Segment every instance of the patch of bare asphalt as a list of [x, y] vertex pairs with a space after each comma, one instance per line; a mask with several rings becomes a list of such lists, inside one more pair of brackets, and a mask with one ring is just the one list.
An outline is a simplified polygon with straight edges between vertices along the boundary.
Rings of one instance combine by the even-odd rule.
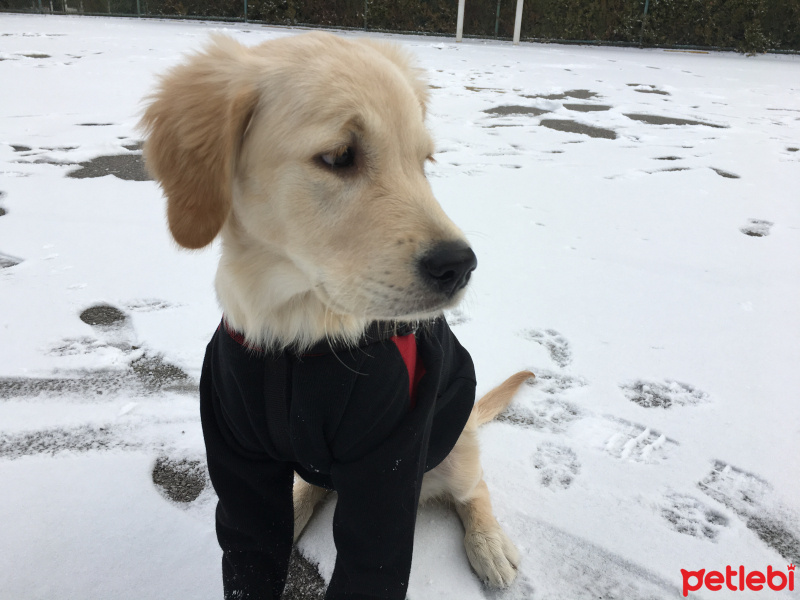
[[515, 105], [505, 105], [484, 110], [483, 112], [488, 114], [504, 116], [509, 115], [522, 115], [539, 116], [551, 111], [535, 107]]
[[711, 167], [713, 168], [711, 169], [716, 172], [719, 175], [726, 178], [737, 179], [741, 178], [740, 177], [739, 175], [720, 169]]
[[595, 138], [612, 139], [616, 139], [617, 135], [613, 130], [606, 129], [587, 125], [570, 120], [552, 119], [543, 119], [539, 124], [545, 127], [556, 130], [569, 133], [576, 133], [589, 136]]
[[71, 428], [56, 428], [11, 435], [0, 434], [0, 458], [11, 459], [32, 455], [45, 454], [54, 455], [62, 451], [84, 452], [102, 450], [108, 450], [114, 448], [132, 448], [137, 446], [115, 435], [109, 428], [86, 425], [81, 427]]
[[23, 260], [0, 252], [0, 269], [8, 268], [19, 264]]
[[205, 463], [197, 460], [182, 459], [177, 460], [161, 455], [157, 460], [152, 471], [152, 478], [153, 482], [169, 500], [180, 503], [190, 503], [197, 499], [210, 482], [206, 470]]
[[0, 378], [0, 400], [6, 400], [44, 396], [78, 396], [85, 398], [112, 397], [122, 392], [132, 391], [140, 394], [149, 395], [165, 391], [190, 394], [197, 393], [197, 384], [181, 369], [164, 361], [162, 356], [145, 354], [131, 362], [125, 371], [82, 371], [67, 373], [65, 377], [42, 378]]
[[652, 173], [675, 172], [679, 172], [692, 170], [688, 167], [673, 167], [671, 168], [660, 169], [656, 171], [649, 171], [648, 173], [652, 174]]
[[22, 145], [11, 144], [11, 148], [16, 152], [27, 152], [32, 150], [32, 148], [28, 146]]
[[291, 553], [287, 582], [282, 596], [283, 600], [323, 600], [326, 590], [326, 585], [318, 570], [317, 566], [304, 557], [300, 551], [295, 547]]
[[580, 104], [566, 103], [563, 104], [564, 108], [572, 111], [583, 112], [593, 112], [608, 111], [613, 107], [607, 105], [591, 104]]
[[121, 326], [127, 319], [127, 315], [117, 308], [110, 305], [96, 305], [86, 309], [81, 313], [80, 318], [83, 322], [93, 326]]
[[123, 154], [116, 155], [101, 156], [86, 162], [80, 163], [80, 168], [67, 174], [70, 178], [92, 178], [113, 175], [120, 179], [134, 181], [147, 181], [152, 179], [146, 171], [142, 154]]
[[726, 128], [726, 126], [712, 123], [694, 120], [660, 116], [661, 115], [655, 115], [636, 113], [626, 113], [625, 116], [631, 119], [653, 125], [672, 125], [685, 126], [698, 125], [716, 128]]

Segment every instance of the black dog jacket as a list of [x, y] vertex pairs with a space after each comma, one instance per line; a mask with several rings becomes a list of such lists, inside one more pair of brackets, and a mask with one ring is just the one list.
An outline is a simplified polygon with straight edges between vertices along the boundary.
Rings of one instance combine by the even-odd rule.
[[201, 378], [201, 412], [210, 476], [219, 498], [216, 515], [218, 540], [223, 550], [223, 580], [226, 598], [260, 600], [280, 598], [286, 579], [293, 534], [292, 484], [294, 471], [313, 484], [338, 491], [333, 527], [337, 558], [325, 599], [405, 599], [410, 570], [416, 514], [423, 474], [440, 463], [455, 445], [474, 404], [475, 376], [471, 358], [441, 317], [414, 332], [383, 323], [373, 323], [357, 347], [339, 347], [323, 342], [303, 354], [263, 351], [246, 346], [242, 337], [226, 328], [224, 321], [208, 345]]

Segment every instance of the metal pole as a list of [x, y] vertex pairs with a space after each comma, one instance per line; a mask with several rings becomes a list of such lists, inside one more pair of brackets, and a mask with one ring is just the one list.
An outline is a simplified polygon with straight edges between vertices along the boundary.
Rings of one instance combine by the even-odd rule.
[[248, 21], [248, 0], [244, 0], [243, 4], [244, 8], [244, 22], [247, 23]]
[[368, 29], [368, 0], [364, 0], [364, 30], [367, 31]]
[[141, 17], [141, 11], [140, 4], [140, 0], [136, 0], [137, 17]]
[[500, 16], [501, 0], [498, 0], [497, 5], [496, 17], [495, 30], [495, 38], [497, 38], [499, 34], [499, 20]]
[[465, 0], [459, 0], [457, 18], [457, 23], [456, 42], [462, 42], [463, 31], [464, 13]]
[[522, 17], [523, 11], [523, 4], [524, 0], [517, 0], [514, 32], [513, 43], [514, 45], [518, 45], [520, 40], [521, 26]]
[[643, 46], [643, 38], [645, 30], [648, 12], [649, 4], [649, 0], [645, 0], [645, 3], [643, 17], [642, 28], [640, 34], [640, 47]]

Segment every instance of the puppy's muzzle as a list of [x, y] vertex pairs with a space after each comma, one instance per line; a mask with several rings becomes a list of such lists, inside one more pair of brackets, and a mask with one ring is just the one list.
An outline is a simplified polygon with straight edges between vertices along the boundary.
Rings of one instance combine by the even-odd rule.
[[477, 266], [477, 260], [476, 256], [470, 247], [462, 241], [447, 241], [438, 243], [421, 257], [419, 261], [419, 270], [422, 278], [434, 290], [450, 298], [466, 286], [469, 281], [471, 274]]

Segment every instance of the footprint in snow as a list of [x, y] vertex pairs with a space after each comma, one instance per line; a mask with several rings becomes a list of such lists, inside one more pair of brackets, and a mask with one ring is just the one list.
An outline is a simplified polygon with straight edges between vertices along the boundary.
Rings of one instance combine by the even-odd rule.
[[506, 422], [511, 424], [551, 433], [563, 433], [571, 423], [581, 417], [579, 410], [571, 404], [557, 399], [548, 399], [540, 402], [515, 402], [505, 411], [497, 417], [498, 421]]
[[546, 443], [539, 446], [532, 458], [533, 466], [537, 471], [541, 485], [553, 490], [568, 489], [573, 482], [575, 476], [579, 474], [581, 466], [574, 451], [568, 447], [550, 443]]
[[604, 449], [610, 455], [621, 460], [651, 464], [661, 462], [667, 458], [672, 448], [678, 445], [676, 441], [669, 438], [662, 433], [651, 428], [621, 420], [615, 420], [616, 430], [608, 439], [605, 444]]
[[796, 564], [800, 563], [800, 518], [789, 509], [781, 505], [773, 496], [773, 488], [768, 482], [758, 476], [720, 461], [715, 461], [711, 472], [698, 483], [698, 487], [707, 495], [732, 511], [768, 546], [774, 550], [786, 560]]
[[530, 379], [525, 383], [529, 386], [548, 395], [556, 395], [574, 389], [586, 386], [588, 381], [580, 377], [558, 372], [535, 368], [533, 370], [536, 374], [536, 379]]
[[661, 515], [672, 529], [680, 533], [694, 537], [715, 542], [721, 530], [729, 525], [729, 519], [722, 513], [708, 506], [692, 496], [678, 493], [670, 493], [665, 496], [658, 508]]
[[643, 380], [636, 380], [619, 386], [629, 400], [645, 408], [660, 408], [667, 409], [673, 406], [681, 406], [696, 405], [707, 401], [709, 395], [689, 384], [667, 379], [663, 383]]
[[553, 329], [528, 329], [523, 332], [524, 337], [541, 345], [547, 349], [551, 358], [559, 367], [563, 368], [572, 362], [572, 351], [568, 340], [562, 336], [559, 332]]

